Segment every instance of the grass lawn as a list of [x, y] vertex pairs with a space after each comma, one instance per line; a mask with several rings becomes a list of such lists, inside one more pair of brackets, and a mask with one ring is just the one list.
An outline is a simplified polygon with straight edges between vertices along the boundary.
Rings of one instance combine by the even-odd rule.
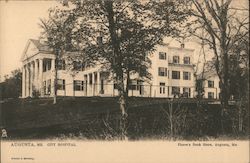
[[[102, 124], [103, 119], [110, 121], [111, 119], [113, 127], [118, 125], [119, 115], [119, 108], [118, 97], [59, 97], [57, 104], [53, 105], [53, 99], [51, 98], [10, 100], [7, 102], [2, 103], [1, 111], [2, 117], [2, 127], [6, 128], [9, 134], [15, 137], [23, 137], [28, 138], [34, 137], [38, 138], [47, 135], [57, 135], [58, 133], [73, 132], [88, 128], [88, 132], [91, 130], [92, 134], [101, 129], [107, 127]], [[155, 125], [160, 128], [165, 126], [160, 121], [167, 121], [161, 118], [162, 114], [159, 108], [163, 105], [168, 106], [169, 99], [163, 98], [149, 98], [131, 97], [128, 101], [129, 118], [136, 122], [130, 125], [134, 132], [134, 126], [139, 123], [144, 123], [144, 127], [143, 132], [152, 134], [156, 131], [162, 134], [160, 129], [155, 129]], [[182, 106], [186, 106], [190, 108], [193, 108], [197, 106], [197, 99], [174, 99], [172, 103], [181, 103]], [[206, 105], [214, 100], [203, 100], [202, 103]]]

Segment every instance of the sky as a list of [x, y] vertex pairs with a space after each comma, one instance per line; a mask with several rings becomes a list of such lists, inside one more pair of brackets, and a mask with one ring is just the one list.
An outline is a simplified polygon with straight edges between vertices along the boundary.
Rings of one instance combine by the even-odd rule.
[[20, 60], [24, 49], [28, 39], [32, 38], [37, 39], [42, 29], [38, 26], [39, 18], [43, 18], [47, 16], [47, 10], [53, 6], [58, 5], [58, 3], [54, 1], [13, 1], [9, 0], [8, 2], [0, 0], [0, 69], [1, 81], [3, 76], [10, 73], [11, 71], [21, 67], [22, 64]]

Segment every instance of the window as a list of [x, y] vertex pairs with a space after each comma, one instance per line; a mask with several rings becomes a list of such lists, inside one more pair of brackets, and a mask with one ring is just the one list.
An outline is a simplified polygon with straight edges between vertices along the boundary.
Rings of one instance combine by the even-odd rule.
[[160, 83], [160, 94], [165, 94], [165, 83]]
[[173, 56], [173, 63], [178, 64], [179, 64], [179, 56]]
[[89, 84], [92, 85], [93, 83], [93, 79], [92, 74], [89, 74]]
[[167, 68], [161, 67], [159, 67], [158, 70], [158, 75], [161, 76], [167, 76]]
[[44, 59], [43, 62], [43, 72], [45, 72], [51, 70], [51, 61], [53, 60], [49, 59]]
[[116, 83], [114, 83], [114, 89], [118, 89], [118, 84]]
[[172, 71], [172, 79], [180, 79], [180, 71]]
[[58, 59], [57, 68], [59, 70], [65, 70], [65, 66], [66, 68], [65, 64], [65, 60], [61, 59], [59, 61]]
[[[143, 84], [142, 81], [138, 80], [131, 80], [129, 85], [128, 88], [130, 90], [140, 90], [138, 89], [142, 88]], [[118, 84], [116, 83], [114, 83], [114, 89], [118, 89]]]
[[190, 57], [184, 57], [184, 64], [190, 64]]
[[214, 99], [214, 92], [208, 92], [208, 98], [210, 99]]
[[58, 79], [57, 82], [57, 89], [60, 90], [65, 90], [65, 80], [63, 79]]
[[43, 91], [45, 95], [46, 93], [46, 81], [44, 81], [43, 84]]
[[183, 72], [183, 80], [191, 80], [191, 73], [189, 72]]
[[83, 91], [84, 89], [84, 81], [76, 80], [74, 80], [74, 90], [77, 91]]
[[172, 95], [179, 95], [180, 93], [180, 87], [172, 87]]
[[186, 97], [190, 97], [191, 89], [187, 87], [184, 87], [183, 90], [183, 96]]
[[129, 90], [137, 90], [137, 80], [130, 80], [129, 85]]
[[159, 59], [162, 60], [166, 60], [166, 53], [164, 52], [159, 52]]
[[51, 64], [52, 60], [51, 59], [47, 62], [48, 66], [48, 69], [46, 70], [51, 70]]
[[214, 81], [208, 80], [208, 87], [210, 88], [214, 88]]
[[47, 62], [43, 61], [42, 68], [43, 68], [43, 72], [46, 72], [46, 63]]
[[47, 90], [46, 94], [51, 94], [51, 79], [47, 80]]

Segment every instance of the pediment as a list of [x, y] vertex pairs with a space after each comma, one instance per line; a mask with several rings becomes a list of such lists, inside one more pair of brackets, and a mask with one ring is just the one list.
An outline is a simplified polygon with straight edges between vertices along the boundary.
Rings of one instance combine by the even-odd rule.
[[21, 59], [21, 61], [23, 61], [29, 58], [30, 58], [40, 52], [39, 51], [39, 50], [31, 40], [29, 40], [26, 45], [23, 53]]

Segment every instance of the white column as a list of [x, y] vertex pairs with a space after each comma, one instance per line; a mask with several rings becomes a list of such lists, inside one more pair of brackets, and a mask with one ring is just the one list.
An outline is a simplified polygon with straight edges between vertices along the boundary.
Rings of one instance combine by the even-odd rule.
[[97, 75], [97, 82], [96, 86], [97, 92], [96, 90], [97, 94], [98, 96], [100, 93], [100, 85], [101, 87], [100, 83], [101, 85], [100, 78], [100, 72], [98, 70]]
[[92, 73], [92, 94], [94, 97], [96, 89], [95, 78], [95, 73]]
[[40, 79], [38, 79], [40, 91], [40, 95], [43, 97], [44, 96], [43, 87], [43, 59], [39, 59], [39, 77], [38, 78]]
[[32, 97], [33, 88], [34, 80], [34, 65], [33, 60], [30, 64], [30, 96]]
[[25, 98], [25, 95], [26, 91], [25, 93], [26, 89], [25, 90], [26, 86], [25, 88], [26, 82], [26, 74], [25, 70], [26, 72], [25, 68], [25, 64], [22, 68], [22, 98]]
[[38, 80], [38, 63], [36, 59], [34, 62], [34, 82], [35, 88], [37, 88]]
[[55, 59], [51, 59], [51, 70], [54, 71], [55, 69]]
[[91, 93], [90, 77], [90, 74], [87, 74], [87, 96], [91, 96], [90, 92]]
[[55, 86], [54, 88], [55, 84], [55, 59], [51, 59], [51, 96], [54, 96], [55, 94]]
[[49, 67], [48, 64], [48, 60], [46, 58], [45, 63], [46, 70], [47, 72]]
[[30, 64], [28, 64], [30, 63], [26, 64], [26, 97], [30, 96], [30, 66], [29, 68]]

